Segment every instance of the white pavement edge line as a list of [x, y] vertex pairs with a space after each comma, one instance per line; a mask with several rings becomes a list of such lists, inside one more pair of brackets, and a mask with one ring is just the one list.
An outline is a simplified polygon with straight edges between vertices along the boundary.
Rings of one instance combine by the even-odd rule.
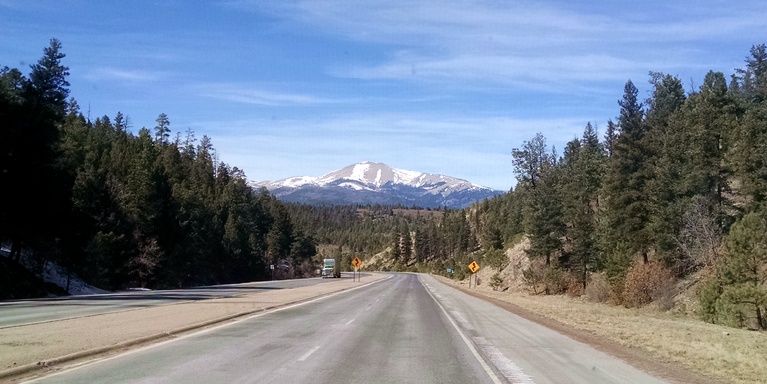
[[494, 383], [498, 384], [502, 384], [501, 381], [492, 369], [475, 348], [473, 344], [460, 328], [438, 300], [434, 296], [428, 288], [424, 284], [419, 276], [418, 280], [443, 313], [453, 327], [460, 336], [469, 349], [480, 364]]
[[[532, 377], [528, 376], [522, 369], [509, 359], [497, 348], [483, 337], [476, 336], [471, 338], [495, 367], [496, 367], [507, 380], [515, 384], [534, 384]], [[459, 311], [452, 310], [451, 313], [456, 316], [459, 323], [467, 330], [473, 330], [474, 328], [463, 316]], [[452, 288], [440, 282], [435, 279], [442, 286], [448, 288]]]
[[[62, 367], [60, 371], [44, 375], [27, 381], [22, 381], [25, 383], [33, 383], [54, 376], [62, 374], [90, 365], [108, 361], [145, 350], [157, 347], [226, 327], [255, 318], [322, 300], [344, 293], [346, 293], [388, 280], [395, 275], [389, 275], [388, 277], [370, 282], [363, 285], [335, 292], [321, 296], [286, 305], [273, 308], [259, 309], [258, 313], [241, 318], [194, 332], [178, 336], [172, 339], [134, 349], [109, 357], [96, 359], [74, 364], [68, 367]], [[77, 358], [86, 357], [90, 355], [107, 352], [132, 344], [137, 340], [119, 344], [88, 351], [78, 354]], [[17, 373], [12, 370], [1, 372], [9, 378], [15, 376], [21, 375], [31, 371], [33, 369], [26, 369]], [[222, 319], [216, 319], [215, 322], [220, 322], [230, 320], [244, 315], [232, 315]], [[148, 337], [140, 338], [141, 342], [156, 339], [158, 335], [153, 335]], [[175, 336], [173, 330], [162, 334], [168, 336]], [[198, 325], [201, 327], [211, 325], [207, 322], [203, 325]], [[0, 379], [7, 378], [0, 375]], [[60, 361], [61, 364], [67, 361]]]
[[472, 338], [490, 360], [497, 369], [501, 372], [503, 376], [513, 383], [522, 384], [534, 384], [532, 377], [528, 376], [522, 369], [509, 359], [497, 348], [483, 337], [476, 337]]

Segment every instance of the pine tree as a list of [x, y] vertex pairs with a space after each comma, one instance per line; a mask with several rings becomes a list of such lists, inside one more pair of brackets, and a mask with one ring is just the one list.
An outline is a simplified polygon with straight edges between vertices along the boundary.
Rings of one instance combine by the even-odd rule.
[[597, 237], [597, 231], [599, 216], [599, 194], [601, 190], [606, 156], [603, 147], [599, 142], [596, 130], [592, 125], [588, 123], [580, 140], [575, 140], [569, 143], [562, 165], [564, 169], [561, 192], [563, 203], [563, 220], [566, 225], [566, 236], [570, 243], [570, 254], [567, 261], [567, 266], [573, 270], [584, 288], [588, 278], [588, 274], [598, 269], [602, 263], [598, 258]]
[[658, 255], [669, 261], [674, 257], [670, 254], [677, 248], [676, 236], [681, 210], [677, 189], [678, 183], [683, 172], [679, 163], [684, 157], [684, 146], [678, 139], [686, 133], [677, 126], [670, 126], [673, 119], [685, 102], [686, 97], [680, 80], [672, 76], [657, 72], [650, 72], [650, 83], [653, 87], [653, 96], [647, 100], [648, 109], [646, 122], [647, 126], [654, 134], [645, 136], [644, 145], [652, 156], [648, 158], [647, 167], [648, 178], [646, 191], [650, 213], [648, 229], [650, 240]]
[[531, 141], [524, 142], [521, 149], [516, 148], [512, 150], [514, 172], [519, 183], [531, 186], [530, 188], [535, 189], [545, 167], [553, 161], [547, 151], [545, 138], [541, 133], [537, 133]]
[[711, 281], [701, 293], [701, 301], [704, 319], [732, 326], [741, 327], [748, 325], [762, 329], [767, 329], [767, 320], [765, 316], [767, 309], [767, 242], [763, 236], [767, 231], [767, 223], [761, 213], [749, 213], [733, 226], [725, 241], [725, 256], [719, 263], [715, 280]]
[[751, 56], [746, 59], [746, 68], [739, 70], [739, 81], [737, 97], [743, 100], [745, 111], [744, 115], [738, 120], [738, 125], [732, 143], [731, 156], [733, 160], [735, 171], [743, 183], [742, 192], [752, 200], [754, 205], [762, 205], [767, 199], [767, 124], [764, 123], [767, 119], [767, 48], [762, 44], [751, 48]]
[[33, 107], [43, 119], [56, 122], [62, 120], [66, 113], [66, 104], [69, 93], [67, 77], [69, 76], [69, 68], [61, 64], [61, 60], [67, 56], [61, 51], [62, 45], [58, 39], [51, 39], [49, 47], [45, 48], [43, 57], [35, 64], [31, 66], [30, 79], [26, 88], [27, 100], [31, 102]]
[[155, 142], [159, 145], [167, 145], [169, 141], [170, 133], [170, 121], [165, 113], [161, 113], [156, 120], [157, 124], [154, 129], [155, 129]]
[[616, 141], [619, 134], [619, 129], [614, 122], [610, 119], [608, 121], [604, 139], [605, 145], [605, 149], [607, 157], [612, 157], [613, 151], [614, 146]]
[[[44, 49], [42, 58], [32, 66], [29, 79], [24, 78], [19, 71], [6, 68], [0, 70], [0, 117], [4, 123], [0, 135], [0, 169], [0, 182], [4, 187], [5, 193], [0, 226], [0, 239], [11, 241], [11, 258], [18, 259], [22, 247], [54, 243], [68, 227], [67, 221], [70, 210], [71, 180], [58, 162], [59, 152], [59, 128], [65, 116], [67, 105], [69, 69], [60, 62], [65, 56], [61, 51], [62, 44], [57, 39], [51, 39], [49, 47]], [[36, 198], [44, 191], [46, 199]], [[60, 220], [49, 220], [57, 216]]]
[[[629, 79], [625, 86], [623, 98], [618, 102], [621, 108], [618, 120], [620, 131], [613, 146], [605, 182], [607, 232], [605, 241], [608, 255], [621, 256], [617, 258], [608, 258], [608, 263], [613, 263], [612, 273], [622, 275], [630, 262], [624, 259], [631, 254], [640, 253], [646, 263], [651, 243], [651, 238], [648, 228], [650, 217], [650, 209], [646, 187], [650, 176], [649, 161], [650, 154], [644, 140], [647, 128], [644, 123], [644, 111], [637, 98], [638, 90]], [[628, 252], [618, 252], [618, 247], [628, 247]]]
[[516, 174], [519, 182], [519, 190], [525, 196], [526, 204], [525, 214], [526, 218], [525, 222], [526, 232], [530, 239], [530, 247], [527, 251], [531, 258], [544, 259], [546, 265], [550, 265], [552, 256], [561, 249], [561, 242], [560, 238], [564, 233], [564, 225], [561, 214], [562, 210], [561, 201], [558, 197], [559, 190], [560, 174], [556, 166], [556, 156], [554, 148], [551, 154], [546, 153], [546, 140], [539, 132], [531, 142], [525, 142], [522, 149], [513, 149], [513, 154]]

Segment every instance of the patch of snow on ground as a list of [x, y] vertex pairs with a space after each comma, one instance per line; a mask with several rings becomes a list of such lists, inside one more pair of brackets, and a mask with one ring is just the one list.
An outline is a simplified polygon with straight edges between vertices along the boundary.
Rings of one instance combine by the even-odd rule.
[[[47, 283], [52, 283], [64, 289], [67, 287], [67, 274], [65, 269], [55, 263], [48, 261], [41, 266], [39, 261], [35, 261], [27, 252], [22, 252], [20, 259], [20, 264]], [[110, 292], [90, 285], [73, 275], [69, 277], [69, 295], [86, 295], [108, 293]], [[5, 257], [9, 257], [10, 253], [10, 248], [3, 243], [0, 254]]]

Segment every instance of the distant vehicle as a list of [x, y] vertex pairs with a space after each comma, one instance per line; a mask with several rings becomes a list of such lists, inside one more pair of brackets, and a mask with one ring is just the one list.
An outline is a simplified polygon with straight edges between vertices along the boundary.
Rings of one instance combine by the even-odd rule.
[[323, 259], [322, 278], [328, 278], [332, 277], [336, 278], [340, 278], [340, 271], [337, 266], [334, 259]]

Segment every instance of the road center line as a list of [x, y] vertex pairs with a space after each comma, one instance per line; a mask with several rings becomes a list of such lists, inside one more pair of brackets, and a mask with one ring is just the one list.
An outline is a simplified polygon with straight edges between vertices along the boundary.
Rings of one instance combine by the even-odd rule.
[[319, 346], [315, 346], [310, 350], [299, 358], [297, 361], [304, 361], [307, 359], [315, 352], [321, 347]]
[[346, 326], [350, 325], [355, 319], [352, 319], [348, 321], [345, 325]]

